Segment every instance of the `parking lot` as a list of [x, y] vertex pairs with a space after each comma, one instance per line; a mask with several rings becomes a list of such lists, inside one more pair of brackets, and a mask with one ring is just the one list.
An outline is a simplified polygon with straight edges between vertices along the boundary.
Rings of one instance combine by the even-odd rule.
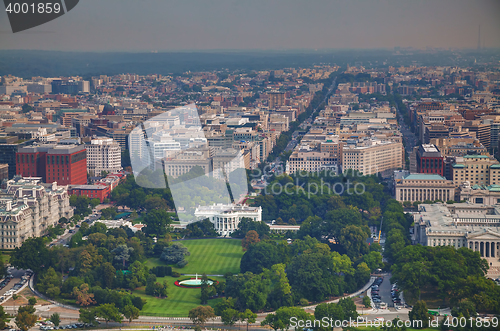
[[42, 321], [44, 322], [39, 322], [35, 324], [35, 327], [38, 326], [40, 330], [46, 331], [47, 330], [56, 330], [61, 329], [59, 330], [66, 329], [73, 329], [87, 327], [91, 327], [92, 325], [84, 323], [74, 323], [72, 324], [55, 326], [52, 322], [48, 321], [46, 322]]
[[24, 270], [19, 270], [9, 267], [7, 272], [7, 276], [5, 278], [0, 284], [0, 303], [4, 302], [9, 297], [23, 286], [29, 279], [32, 273]]

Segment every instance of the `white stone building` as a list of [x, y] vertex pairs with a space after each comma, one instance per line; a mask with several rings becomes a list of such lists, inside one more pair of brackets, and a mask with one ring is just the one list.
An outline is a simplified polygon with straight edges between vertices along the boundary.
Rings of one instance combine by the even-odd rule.
[[493, 277], [500, 275], [500, 205], [488, 206], [482, 204], [462, 203], [449, 204], [439, 203], [434, 204], [423, 204], [419, 205], [418, 213], [414, 214], [414, 234], [413, 243], [428, 246], [452, 246], [456, 248], [466, 247], [474, 251], [479, 251], [482, 258], [486, 259], [490, 268], [488, 275]]
[[195, 216], [201, 219], [208, 218], [214, 225], [216, 232], [221, 236], [228, 236], [237, 229], [240, 222], [243, 218], [249, 218], [255, 221], [262, 221], [262, 207], [251, 207], [244, 205], [231, 205], [217, 204], [210, 206], [201, 206], [195, 209]]
[[100, 138], [91, 140], [90, 144], [86, 144], [87, 154], [87, 168], [90, 173], [97, 176], [101, 174], [103, 171], [110, 172], [116, 172], [122, 170], [121, 163], [121, 146], [111, 138]]
[[42, 184], [41, 178], [28, 178], [14, 177], [14, 179], [7, 181], [7, 188], [0, 191], [0, 240], [2, 249], [13, 249], [21, 246], [24, 241], [31, 237], [38, 237], [45, 234], [48, 227], [56, 225], [61, 217], [69, 218], [73, 216], [73, 209], [69, 203], [69, 197], [67, 193], [67, 186], [57, 186], [57, 183], [47, 184]]

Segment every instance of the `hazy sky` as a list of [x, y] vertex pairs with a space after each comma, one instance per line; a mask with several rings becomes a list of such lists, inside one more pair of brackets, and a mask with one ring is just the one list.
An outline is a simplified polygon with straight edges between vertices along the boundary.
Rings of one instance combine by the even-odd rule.
[[405, 47], [447, 47], [473, 48], [477, 46], [479, 24], [486, 47], [500, 47], [500, 0], [348, 0], [342, 1], [324, 0], [90, 0], [80, 0], [79, 4], [71, 11], [59, 18], [36, 28], [12, 34], [5, 10], [0, 12], [0, 49], [28, 49], [82, 51], [149, 51], [235, 49], [264, 49], [385, 48], [398, 46]]

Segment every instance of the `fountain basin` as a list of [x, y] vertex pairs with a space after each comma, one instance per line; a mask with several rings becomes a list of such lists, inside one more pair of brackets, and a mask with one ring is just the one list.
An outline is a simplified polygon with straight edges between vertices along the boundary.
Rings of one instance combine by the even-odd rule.
[[[175, 281], [175, 283], [174, 284], [179, 287], [190, 288], [200, 288], [201, 286], [202, 281], [201, 278], [189, 278], [187, 279], [179, 280]], [[219, 283], [216, 281], [208, 279], [208, 285], [212, 285], [215, 283]]]

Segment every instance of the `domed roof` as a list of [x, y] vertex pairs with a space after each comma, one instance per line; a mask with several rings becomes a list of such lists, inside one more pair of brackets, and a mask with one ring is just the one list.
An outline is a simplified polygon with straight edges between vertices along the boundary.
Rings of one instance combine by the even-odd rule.
[[109, 103], [105, 105], [102, 112], [102, 115], [114, 115], [115, 113], [115, 108], [111, 105]]

